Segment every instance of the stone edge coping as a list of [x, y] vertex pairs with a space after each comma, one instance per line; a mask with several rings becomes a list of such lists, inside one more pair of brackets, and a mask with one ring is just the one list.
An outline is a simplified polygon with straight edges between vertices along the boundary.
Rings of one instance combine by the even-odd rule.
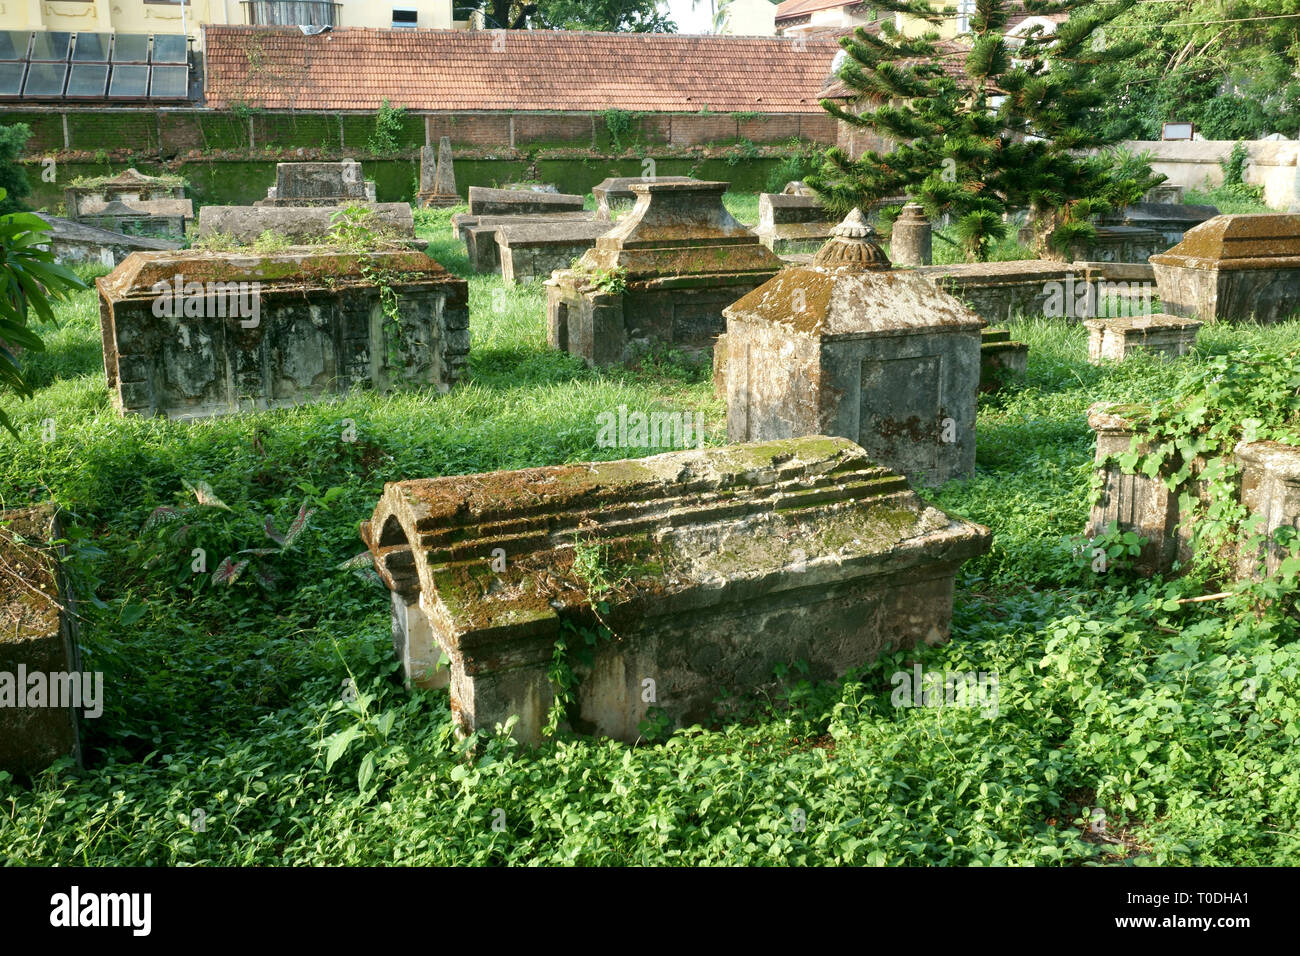
[[1148, 329], [1163, 330], [1197, 329], [1204, 324], [1201, 320], [1162, 313], [1157, 313], [1147, 316], [1132, 316], [1100, 317], [1085, 319], [1082, 324], [1091, 330], [1131, 330], [1136, 331]]

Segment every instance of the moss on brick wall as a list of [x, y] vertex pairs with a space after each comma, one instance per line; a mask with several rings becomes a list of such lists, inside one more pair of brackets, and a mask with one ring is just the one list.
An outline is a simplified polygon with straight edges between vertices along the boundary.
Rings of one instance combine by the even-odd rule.
[[42, 112], [7, 112], [0, 113], [0, 125], [15, 125], [22, 122], [31, 128], [32, 136], [27, 143], [26, 152], [29, 156], [62, 150], [64, 138], [61, 114]]

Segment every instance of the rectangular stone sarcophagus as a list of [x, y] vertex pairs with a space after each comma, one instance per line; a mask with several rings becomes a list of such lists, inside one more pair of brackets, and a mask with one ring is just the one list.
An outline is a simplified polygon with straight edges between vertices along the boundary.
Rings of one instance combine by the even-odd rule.
[[614, 212], [630, 207], [635, 203], [636, 195], [631, 188], [632, 183], [644, 182], [683, 183], [698, 181], [691, 177], [679, 176], [657, 176], [653, 177], [609, 177], [592, 188], [592, 194], [597, 204], [597, 211], [610, 218]]
[[96, 685], [92, 676], [81, 673], [74, 604], [61, 568], [59, 551], [54, 543], [63, 537], [53, 505], [0, 511], [0, 770], [16, 773], [35, 773], [61, 757], [70, 756], [80, 765], [79, 718], [102, 710], [102, 677]]
[[[946, 291], [965, 302], [989, 323], [1003, 322], [1017, 316], [1028, 317], [1058, 313], [1058, 317], [1074, 317], [1067, 301], [1066, 286], [1076, 271], [1069, 264], [1044, 260], [1015, 260], [1017, 261], [970, 263], [916, 267], [913, 271], [930, 279]], [[1059, 299], [1064, 303], [1059, 311], [1054, 305]], [[1081, 288], [1084, 283], [1080, 274], [1078, 283]]]
[[119, 412], [188, 419], [307, 403], [355, 388], [386, 390], [401, 385], [434, 386], [444, 392], [460, 380], [468, 359], [468, 284], [420, 252], [395, 250], [358, 255], [292, 247], [273, 254], [181, 251], [131, 254], [111, 275], [98, 279], [105, 369]]
[[687, 360], [707, 361], [714, 341], [725, 328], [722, 309], [771, 277], [782, 267], [782, 261], [727, 212], [721, 199], [728, 186], [723, 182], [668, 183], [655, 181], [630, 184], [639, 199], [631, 213], [598, 239], [574, 269], [557, 271], [548, 282], [547, 324], [549, 345], [583, 358], [589, 365], [600, 366], [629, 362], [656, 348], [679, 350]]
[[1027, 370], [1029, 348], [1028, 344], [1012, 341], [1010, 330], [985, 328], [981, 331], [980, 348], [980, 378], [979, 391], [987, 393], [996, 392], [1009, 383], [1023, 379]]
[[[342, 207], [334, 206], [227, 206], [207, 205], [202, 208], [197, 233], [200, 238], [217, 235], [227, 236], [239, 244], [253, 245], [265, 232], [271, 232], [293, 243], [309, 244], [322, 241], [329, 236]], [[414, 238], [414, 220], [410, 205], [406, 203], [377, 203], [366, 206], [372, 213], [370, 229], [395, 237]]]
[[778, 254], [815, 251], [830, 237], [831, 229], [835, 224], [814, 196], [761, 193], [759, 199], [759, 221], [755, 233], [763, 244]]
[[1300, 313], [1300, 214], [1220, 215], [1188, 231], [1182, 242], [1162, 254], [1151, 257], [1162, 305], [1167, 313], [1198, 318], [1205, 322], [1252, 319], [1262, 322], [1279, 322]]
[[503, 189], [475, 186], [471, 186], [468, 191], [469, 215], [518, 215], [572, 211], [583, 211], [584, 197], [580, 195], [538, 191], [527, 189]]
[[[573, 729], [634, 742], [650, 708], [659, 708], [675, 726], [712, 721], [714, 702], [721, 694], [752, 691], [770, 684], [775, 665], [807, 661], [812, 679], [831, 679], [891, 648], [943, 641], [949, 631], [955, 571], [964, 560], [988, 550], [989, 530], [926, 506], [899, 476], [870, 462], [862, 449], [843, 439], [812, 436], [793, 440], [678, 452], [648, 458], [390, 483], [361, 533], [394, 600], [394, 639], [411, 683], [425, 688], [449, 683], [453, 715], [462, 732], [491, 728], [516, 714], [515, 737], [538, 743], [556, 694], [548, 678], [561, 640], [570, 649], [586, 647], [584, 632], [598, 635], [590, 662], [572, 664], [577, 683], [564, 722]], [[597, 592], [592, 582], [593, 559], [612, 588]], [[433, 670], [440, 653], [450, 661], [450, 674]]]
[[495, 232], [502, 278], [507, 286], [547, 278], [556, 270], [568, 268], [574, 260], [595, 246], [597, 239], [614, 226], [608, 219], [582, 222], [555, 222], [504, 224], [497, 227]]
[[1084, 324], [1089, 330], [1089, 362], [1096, 365], [1104, 361], [1121, 361], [1138, 351], [1148, 352], [1164, 359], [1176, 358], [1190, 353], [1194, 347], [1198, 330], [1202, 324], [1199, 320], [1162, 314], [1131, 317], [1111, 317], [1085, 320]]

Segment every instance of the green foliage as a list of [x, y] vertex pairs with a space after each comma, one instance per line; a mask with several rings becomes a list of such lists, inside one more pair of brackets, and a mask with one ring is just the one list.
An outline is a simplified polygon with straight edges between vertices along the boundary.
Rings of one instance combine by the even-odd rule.
[[[829, 149], [821, 169], [806, 179], [836, 215], [905, 193], [921, 203], [932, 218], [950, 213], [969, 259], [981, 259], [1001, 236], [996, 222], [1011, 209], [1028, 208], [1040, 254], [1065, 245], [1069, 235], [1053, 236], [1060, 227], [1081, 223], [1163, 180], [1144, 165], [1118, 168], [1113, 153], [1090, 154], [1119, 140], [1096, 121], [1116, 92], [1115, 66], [1136, 54], [1140, 43], [1105, 41], [1105, 28], [1136, 0], [1100, 5], [1071, 0], [1050, 4], [1051, 11], [1070, 14], [1051, 36], [1033, 30], [1013, 43], [1004, 35], [1009, 17], [1023, 8], [1011, 0], [980, 0], [970, 20], [969, 49], [961, 76], [944, 69], [946, 52], [936, 45], [936, 35], [871, 34], [862, 28], [840, 41], [849, 55], [838, 75], [853, 93], [853, 105], [825, 99], [821, 105], [839, 120], [896, 144], [889, 152], [868, 151], [855, 161], [837, 147]], [[922, 0], [882, 0], [882, 8], [939, 24], [951, 15]]]
[[[1032, 347], [1025, 381], [979, 401], [976, 474], [926, 494], [937, 506], [993, 528], [993, 548], [959, 573], [950, 643], [890, 653], [833, 684], [815, 682], [794, 662], [757, 695], [720, 687], [719, 717], [671, 733], [662, 710], [648, 710], [637, 746], [561, 733], [534, 750], [487, 729], [457, 741], [447, 692], [404, 690], [392, 655], [388, 593], [373, 583], [358, 587], [357, 528], [389, 481], [623, 457], [596, 444], [595, 415], [619, 405], [703, 410], [712, 431], [724, 432], [725, 408], [706, 377], [627, 369], [593, 370], [545, 345], [544, 291], [469, 273], [462, 245], [448, 236], [451, 210], [437, 210], [419, 229], [439, 260], [470, 282], [471, 380], [451, 392], [350, 393], [330, 402], [189, 424], [116, 415], [104, 392], [96, 294], [83, 289], [57, 305], [60, 322], [25, 368], [35, 392], [13, 416], [23, 436], [53, 418], [59, 440], [19, 442], [0, 434], [0, 497], [7, 507], [50, 496], [68, 511], [86, 668], [106, 674], [105, 714], [84, 724], [85, 770], [62, 764], [29, 779], [0, 775], [0, 856], [17, 865], [285, 866], [530, 865], [1298, 865], [1300, 857], [1300, 649], [1292, 604], [1298, 586], [1277, 578], [1283, 597], [1196, 601], [1211, 582], [1192, 567], [1176, 580], [1141, 579], [1121, 567], [1097, 576], [1078, 555], [1088, 516], [1094, 445], [1085, 412], [1096, 401], [1153, 406], [1165, 395], [1188, 399], [1160, 417], [1192, 441], [1202, 436], [1190, 398], [1208, 399], [1280, 436], [1292, 421], [1300, 324], [1205, 326], [1195, 354], [1165, 363], [1142, 357], [1100, 367], [1087, 363], [1086, 329], [1058, 321], [1011, 321], [1011, 337]], [[244, 578], [225, 588], [188, 573], [190, 548], [171, 549], [146, 569], [137, 531], [155, 508], [193, 502], [199, 474], [228, 508], [194, 508], [190, 544], [219, 557], [257, 545], [269, 514], [279, 532], [307, 498], [318, 510], [290, 550], [273, 559], [284, 580], [271, 592]], [[1001, 690], [997, 718], [958, 708], [893, 707], [891, 675], [913, 668], [996, 672]], [[601, 642], [599, 628], [575, 619], [564, 635], [569, 669], [581, 673], [586, 627]], [[619, 580], [608, 555], [578, 562], [592, 582]], [[1104, 808], [1116, 843], [1099, 842], [1087, 831], [1091, 809]], [[790, 826], [794, 808], [806, 814], [806, 830]], [[341, 440], [346, 419], [356, 424], [355, 441]]]
[[[53, 251], [40, 248], [51, 226], [32, 213], [11, 213], [0, 217], [0, 385], [9, 388], [21, 397], [32, 395], [32, 387], [26, 380], [15, 350], [21, 348], [37, 353], [44, 348], [41, 336], [31, 328], [33, 321], [54, 323], [53, 301], [62, 297], [67, 290], [85, 288], [85, 283], [68, 269], [55, 263]], [[17, 436], [11, 418], [0, 408], [0, 426]], [[0, 187], [0, 205], [4, 202], [7, 193]]]
[[19, 123], [0, 127], [0, 190], [6, 194], [0, 197], [0, 215], [11, 213], [25, 208], [22, 202], [31, 192], [25, 170], [19, 160], [31, 135], [31, 128], [26, 124]]
[[1247, 148], [1243, 142], [1237, 141], [1234, 145], [1227, 159], [1220, 162], [1220, 166], [1224, 173], [1223, 184], [1227, 186], [1244, 185], [1244, 176], [1246, 167], [1249, 161], [1249, 154]]
[[376, 155], [385, 156], [395, 154], [400, 150], [405, 114], [405, 106], [392, 106], [386, 97], [376, 113], [374, 130], [367, 142], [367, 150]]
[[622, 148], [621, 138], [631, 130], [634, 117], [632, 113], [618, 109], [610, 108], [605, 110], [601, 114], [610, 137], [612, 147], [617, 150]]
[[265, 254], [279, 252], [290, 247], [292, 243], [288, 237], [273, 230], [264, 230], [253, 243], [254, 251]]

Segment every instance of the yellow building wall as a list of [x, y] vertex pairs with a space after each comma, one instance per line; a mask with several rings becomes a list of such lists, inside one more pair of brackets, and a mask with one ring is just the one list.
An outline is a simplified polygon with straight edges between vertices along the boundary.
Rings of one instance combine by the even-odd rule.
[[[137, 0], [0, 0], [0, 29], [21, 29], [86, 32], [158, 33], [176, 34], [182, 32], [181, 4]], [[392, 7], [417, 10], [419, 28], [452, 28], [452, 0], [401, 0], [382, 2], [370, 0], [345, 0], [340, 11], [340, 26], [390, 28], [392, 24]], [[206, 24], [244, 24], [247, 18], [244, 6], [237, 0], [190, 0], [185, 6], [186, 32], [201, 43], [201, 27]]]

